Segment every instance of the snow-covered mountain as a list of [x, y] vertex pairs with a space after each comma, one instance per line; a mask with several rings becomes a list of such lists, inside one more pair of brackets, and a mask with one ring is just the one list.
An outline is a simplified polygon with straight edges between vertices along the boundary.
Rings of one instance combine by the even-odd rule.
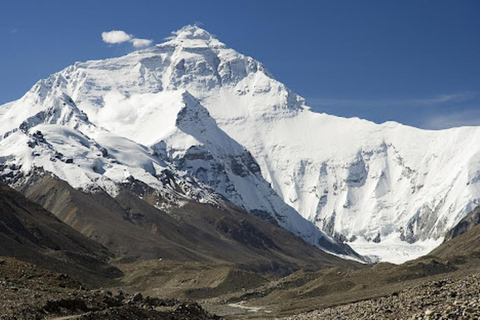
[[[107, 78], [100, 80], [102, 90], [84, 87], [93, 81], [76, 66], [39, 82], [20, 100], [0, 107], [0, 133], [3, 137], [0, 143], [0, 158], [3, 164], [1, 168], [3, 179], [14, 186], [21, 186], [34, 171], [50, 172], [76, 188], [88, 192], [105, 191], [113, 197], [117, 197], [119, 185], [137, 179], [160, 193], [158, 207], [181, 206], [184, 201], [191, 200], [213, 203], [219, 203], [227, 199], [237, 206], [280, 225], [313, 244], [335, 254], [358, 256], [347, 246], [330, 238], [283, 201], [265, 180], [261, 174], [259, 166], [249, 152], [218, 127], [216, 122], [198, 100], [184, 88], [160, 91], [162, 81], [156, 78], [157, 74], [146, 78], [152, 84], [137, 86], [141, 89], [134, 93], [112, 89], [115, 85], [104, 91], [112, 79], [134, 81], [125, 86], [135, 89], [135, 75], [110, 77], [109, 72], [119, 70], [118, 66], [110, 66], [96, 76]], [[127, 61], [134, 63], [136, 59], [127, 56]], [[145, 70], [133, 67], [144, 76]], [[125, 71], [131, 72], [130, 65], [126, 64]], [[147, 53], [147, 60], [152, 60], [151, 53]], [[85, 68], [96, 73], [95, 68]], [[109, 63], [117, 63], [114, 58]], [[124, 86], [117, 82], [119, 88]]]
[[[477, 205], [480, 197], [480, 128], [462, 128], [439, 131], [425, 131], [391, 122], [379, 125], [361, 119], [348, 119], [312, 112], [304, 100], [272, 77], [260, 63], [227, 47], [204, 30], [195, 26], [187, 26], [176, 32], [167, 42], [117, 58], [77, 63], [39, 82], [23, 98], [0, 107], [0, 158], [3, 165], [3, 177], [13, 185], [35, 167], [43, 167], [75, 187], [85, 190], [103, 189], [115, 196], [116, 184], [131, 176], [166, 194], [165, 198], [188, 197], [211, 202], [220, 201], [210, 190], [215, 191], [238, 206], [258, 215], [271, 216], [273, 220], [312, 243], [324, 247], [335, 246], [334, 251], [344, 253], [323, 232], [341, 241], [346, 241], [360, 253], [378, 255], [384, 260], [399, 262], [421, 255], [440, 243], [444, 234]], [[173, 173], [182, 184], [182, 192], [164, 183], [166, 173]]]

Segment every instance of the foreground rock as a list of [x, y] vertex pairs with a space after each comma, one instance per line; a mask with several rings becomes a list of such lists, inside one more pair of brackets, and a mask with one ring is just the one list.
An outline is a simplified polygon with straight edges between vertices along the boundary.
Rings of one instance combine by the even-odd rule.
[[208, 314], [199, 304], [183, 302], [173, 299], [164, 299], [144, 297], [139, 293], [130, 294], [119, 291], [115, 293], [105, 290], [87, 290], [78, 282], [65, 275], [55, 273], [41, 269], [31, 264], [8, 258], [0, 258], [0, 319], [4, 320], [17, 319], [129, 319], [219, 319], [218, 317]]
[[328, 308], [285, 318], [283, 320], [347, 319], [477, 319], [480, 315], [480, 274], [478, 274], [458, 280], [446, 279], [438, 281], [433, 281], [408, 289], [398, 292], [394, 292], [392, 295], [375, 299], [371, 299], [350, 304]]

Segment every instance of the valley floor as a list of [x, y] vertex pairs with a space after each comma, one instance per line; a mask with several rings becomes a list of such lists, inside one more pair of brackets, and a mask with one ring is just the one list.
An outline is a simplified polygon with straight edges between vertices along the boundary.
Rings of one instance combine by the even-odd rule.
[[257, 274], [223, 266], [193, 262], [145, 261], [117, 265], [126, 275], [107, 287], [90, 290], [68, 276], [42, 269], [34, 265], [11, 258], [0, 258], [0, 320], [25, 319], [173, 319], [281, 319], [285, 320], [348, 319], [477, 319], [480, 315], [480, 277], [478, 256], [468, 258], [457, 258], [449, 261], [428, 257], [399, 266], [388, 264], [381, 264], [361, 270], [350, 270], [335, 268], [310, 272], [301, 270], [283, 278], [263, 277]]

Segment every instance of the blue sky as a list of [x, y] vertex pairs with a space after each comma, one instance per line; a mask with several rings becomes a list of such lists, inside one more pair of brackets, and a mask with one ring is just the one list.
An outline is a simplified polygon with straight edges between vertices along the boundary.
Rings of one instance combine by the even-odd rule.
[[247, 1], [119, 1], [82, 1], [56, 0], [44, 1], [0, 0], [0, 104], [19, 98], [37, 81], [77, 61], [118, 56], [134, 50], [131, 43], [111, 45], [102, 42], [101, 32], [113, 30], [122, 30], [137, 37], [159, 43], [173, 31], [185, 25], [197, 23], [229, 46], [262, 62], [276, 78], [304, 97], [316, 111], [349, 117], [356, 116], [378, 122], [392, 120], [423, 128], [443, 128], [461, 125], [480, 125], [480, 1], [474, 0], [429, 1], [417, 0], [391, 1], [387, 0], [349, 1], [274, 1], [267, 0]]

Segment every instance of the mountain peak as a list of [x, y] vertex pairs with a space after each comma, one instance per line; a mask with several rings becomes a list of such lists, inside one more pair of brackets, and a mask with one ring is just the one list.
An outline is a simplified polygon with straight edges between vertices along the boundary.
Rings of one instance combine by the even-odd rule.
[[175, 35], [175, 38], [180, 39], [193, 39], [210, 40], [215, 38], [207, 31], [195, 25], [187, 25], [176, 31], [175, 31], [171, 33]]
[[172, 31], [172, 36], [167, 38], [168, 42], [165, 44], [171, 44], [185, 46], [205, 46], [224, 47], [225, 45], [219, 41], [211, 34], [207, 31], [195, 25], [187, 25], [176, 31]]

